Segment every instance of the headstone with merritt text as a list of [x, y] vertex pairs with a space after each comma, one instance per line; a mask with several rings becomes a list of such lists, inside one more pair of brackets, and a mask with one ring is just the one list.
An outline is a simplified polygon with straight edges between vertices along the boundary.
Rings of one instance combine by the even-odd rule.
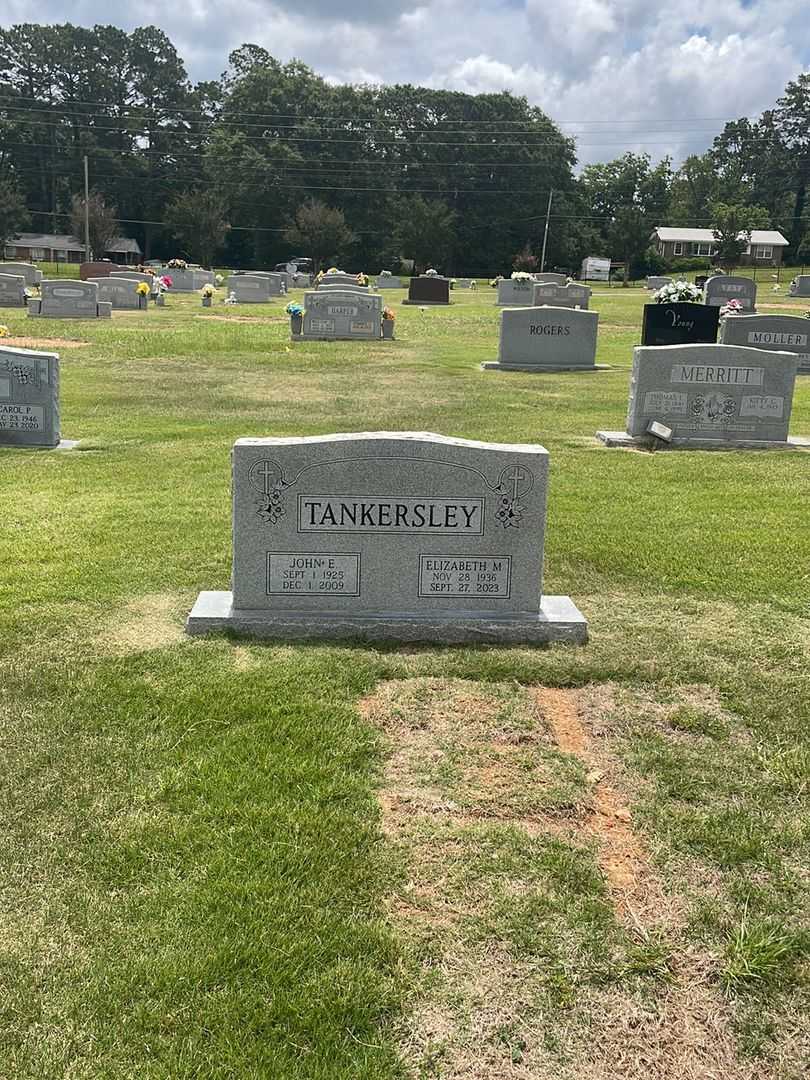
[[586, 621], [568, 597], [543, 596], [542, 579], [549, 454], [539, 445], [485, 443], [415, 432], [369, 432], [296, 438], [248, 438], [237, 440], [232, 453], [233, 529], [232, 591], [201, 593], [186, 623], [191, 635], [227, 629], [269, 637], [458, 642], [584, 642], [587, 638]]
[[599, 432], [597, 436], [609, 445], [625, 445], [627, 440], [647, 438], [652, 421], [670, 430], [672, 444], [712, 448], [721, 447], [783, 446], [787, 445], [797, 363], [795, 354], [739, 346], [699, 344], [636, 348], [634, 352], [626, 433]]

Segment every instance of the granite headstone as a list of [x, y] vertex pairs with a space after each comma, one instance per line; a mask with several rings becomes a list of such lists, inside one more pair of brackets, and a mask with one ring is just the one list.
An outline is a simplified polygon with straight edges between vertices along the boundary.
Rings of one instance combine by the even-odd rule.
[[4, 262], [0, 264], [0, 274], [14, 276], [21, 276], [24, 278], [25, 286], [30, 288], [39, 286], [43, 279], [43, 273], [32, 264], [23, 262]]
[[789, 292], [791, 296], [810, 297], [810, 275], [797, 275], [795, 279], [791, 282]]
[[797, 364], [795, 355], [738, 346], [700, 344], [656, 347], [637, 347], [634, 352], [626, 433], [634, 437], [645, 436], [651, 421], [661, 422], [673, 431], [673, 441], [717, 441], [729, 446], [754, 442], [786, 443], [787, 439]]
[[41, 297], [37, 300], [30, 300], [28, 306], [29, 317], [65, 318], [86, 318], [109, 317], [111, 313], [111, 303], [98, 299], [98, 283], [91, 281], [65, 280], [43, 281], [40, 287]]
[[516, 279], [511, 278], [499, 280], [497, 286], [497, 297], [496, 302], [497, 306], [508, 306], [531, 307], [533, 303], [533, 297], [534, 281], [530, 279]]
[[296, 438], [249, 438], [237, 440], [232, 455], [233, 529], [232, 592], [201, 592], [186, 624], [191, 635], [226, 629], [279, 638], [349, 638], [454, 642], [585, 642], [587, 623], [568, 597], [543, 597], [542, 573], [549, 453], [541, 446], [474, 442], [427, 433], [375, 432]]
[[56, 447], [60, 441], [59, 386], [59, 359], [57, 354], [5, 347], [0, 347], [0, 446], [29, 447]]
[[[239, 303], [270, 303], [273, 295], [273, 284], [268, 276], [257, 274], [236, 274], [229, 277], [229, 291]], [[281, 295], [279, 290], [275, 295]]]
[[382, 333], [382, 297], [373, 294], [334, 289], [322, 289], [305, 293], [302, 333], [294, 336], [294, 340], [380, 340]]
[[730, 300], [738, 300], [744, 309], [750, 313], [754, 313], [756, 308], [757, 285], [753, 279], [741, 276], [725, 275], [715, 275], [707, 279], [704, 289], [705, 304], [722, 307]]
[[484, 369], [535, 372], [582, 370], [595, 370], [598, 324], [598, 312], [543, 306], [535, 308], [519, 308], [502, 311], [498, 362], [484, 363]]
[[15, 275], [0, 273], [0, 307], [24, 307], [26, 303], [25, 279], [20, 275]]
[[784, 314], [777, 315], [746, 315], [729, 317], [723, 320], [721, 328], [721, 343], [729, 345], [741, 345], [764, 350], [795, 353], [797, 357], [799, 374], [810, 374], [810, 319]]
[[566, 307], [588, 309], [592, 290], [588, 286], [572, 282], [565, 285], [559, 285], [552, 283], [541, 282], [534, 285], [533, 290], [533, 306], [550, 305], [558, 307]]
[[719, 307], [690, 302], [660, 303], [645, 304], [643, 310], [642, 345], [657, 346], [680, 344], [716, 343], [719, 319]]
[[406, 305], [446, 305], [450, 303], [449, 288], [449, 279], [442, 277], [430, 275], [425, 275], [411, 278], [409, 284], [409, 297], [401, 302]]

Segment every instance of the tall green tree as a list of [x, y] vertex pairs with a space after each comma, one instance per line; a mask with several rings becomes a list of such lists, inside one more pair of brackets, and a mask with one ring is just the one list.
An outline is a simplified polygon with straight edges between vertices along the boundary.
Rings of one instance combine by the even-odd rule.
[[285, 238], [289, 244], [298, 249], [299, 253], [312, 258], [316, 272], [321, 269], [325, 261], [333, 261], [338, 262], [347, 255], [356, 238], [346, 223], [343, 211], [327, 206], [318, 200], [308, 199], [297, 210], [293, 224], [286, 231]]
[[417, 273], [431, 266], [446, 271], [452, 257], [456, 234], [457, 214], [442, 201], [437, 199], [426, 200], [421, 194], [399, 197], [393, 204], [393, 240], [402, 258], [414, 260]]
[[782, 97], [778, 100], [773, 113], [774, 126], [790, 155], [791, 167], [791, 181], [794, 198], [791, 233], [791, 242], [794, 252], [799, 250], [806, 229], [805, 218], [808, 185], [810, 181], [810, 73], [804, 73], [788, 84]]
[[102, 259], [110, 248], [111, 244], [120, 234], [116, 208], [107, 204], [103, 196], [98, 192], [90, 192], [87, 202], [87, 216], [85, 216], [85, 198], [76, 194], [71, 202], [70, 225], [72, 234], [84, 244], [85, 234], [85, 223], [87, 223], [92, 258]]
[[223, 196], [213, 190], [189, 192], [176, 196], [166, 208], [165, 214], [168, 228], [181, 244], [183, 256], [198, 262], [205, 267], [212, 269], [215, 257], [223, 246], [231, 227], [228, 217], [227, 205]]
[[642, 260], [654, 227], [667, 218], [672, 171], [669, 159], [664, 159], [652, 168], [649, 156], [629, 152], [610, 162], [588, 166], [583, 170], [581, 184], [584, 197], [592, 212], [601, 222], [602, 234], [612, 259], [617, 255], [625, 265], [624, 285], [628, 286], [630, 277]]
[[740, 258], [750, 243], [752, 230], [758, 228], [767, 228], [770, 223], [768, 211], [764, 208], [717, 202], [711, 206], [712, 229], [717, 245], [717, 253], [716, 260], [725, 267], [732, 268], [739, 264]]
[[22, 194], [16, 181], [12, 176], [0, 173], [0, 255], [9, 240], [13, 239], [18, 232], [25, 227], [29, 219]]

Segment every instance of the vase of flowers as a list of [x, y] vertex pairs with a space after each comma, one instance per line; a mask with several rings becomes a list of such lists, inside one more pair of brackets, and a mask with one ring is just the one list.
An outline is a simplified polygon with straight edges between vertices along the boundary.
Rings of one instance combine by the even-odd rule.
[[383, 309], [382, 318], [382, 338], [385, 340], [394, 340], [395, 311], [391, 308], [387, 307]]
[[303, 319], [304, 311], [300, 304], [292, 302], [286, 306], [286, 313], [290, 316], [291, 334], [296, 337], [302, 333], [303, 325]]
[[138, 299], [138, 305], [139, 309], [146, 309], [148, 305], [148, 300], [150, 288], [146, 282], [139, 282], [136, 287], [136, 292]]
[[213, 285], [207, 282], [201, 289], [202, 303], [202, 307], [210, 307], [212, 306], [215, 289]]
[[173, 269], [186, 270], [188, 266], [187, 261], [179, 258], [171, 258], [166, 265], [168, 268]]
[[721, 321], [725, 321], [727, 317], [741, 315], [746, 312], [740, 300], [734, 299], [729, 299], [720, 309], [719, 316]]

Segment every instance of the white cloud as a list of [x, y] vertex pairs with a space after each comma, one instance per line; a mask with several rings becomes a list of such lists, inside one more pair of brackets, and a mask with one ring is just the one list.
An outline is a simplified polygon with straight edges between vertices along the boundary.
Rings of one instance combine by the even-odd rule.
[[[581, 161], [604, 159], [631, 149], [678, 156], [705, 148], [726, 119], [757, 114], [774, 103], [789, 79], [810, 66], [810, 20], [806, 18], [807, 0], [727, 0], [717, 5], [657, 5], [647, 0], [493, 0], [478, 5], [470, 0], [386, 0], [385, 5], [361, 0], [298, 0], [294, 5], [283, 0], [191, 0], [190, 4], [167, 4], [162, 0], [108, 0], [102, 18], [127, 29], [153, 22], [170, 36], [195, 79], [216, 78], [227, 65], [227, 53], [246, 41], [261, 45], [281, 61], [299, 57], [331, 82], [405, 82], [477, 93], [508, 89], [526, 96], [577, 136]], [[102, 21], [97, 0], [51, 0], [33, 14], [24, 0], [0, 0], [0, 24], [36, 18], [91, 26]]]

